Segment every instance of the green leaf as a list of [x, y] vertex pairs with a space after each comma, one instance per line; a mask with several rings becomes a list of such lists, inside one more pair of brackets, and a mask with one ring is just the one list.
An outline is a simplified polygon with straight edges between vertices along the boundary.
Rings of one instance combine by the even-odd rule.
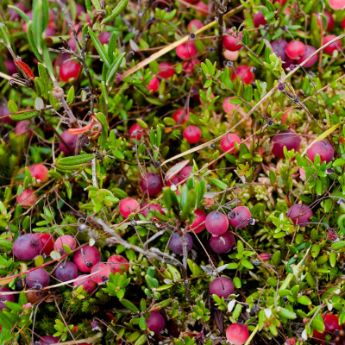
[[96, 49], [101, 59], [106, 65], [108, 67], [110, 67], [110, 62], [107, 55], [106, 51], [104, 47], [101, 43], [96, 35], [92, 30], [89, 26], [88, 31], [94, 46]]
[[297, 318], [297, 316], [295, 312], [285, 308], [280, 307], [276, 307], [278, 308], [276, 309], [279, 315], [287, 319], [291, 319], [292, 320]]
[[128, 4], [128, 0], [120, 0], [120, 1], [112, 11], [112, 12], [110, 15], [103, 19], [102, 24], [106, 23], [113, 20], [114, 19], [126, 8]]
[[30, 119], [35, 117], [39, 115], [39, 111], [33, 110], [24, 110], [16, 113], [10, 114], [11, 119], [12, 119], [15, 121], [21, 121]]
[[120, 302], [124, 307], [135, 313], [139, 312], [139, 310], [135, 305], [135, 304], [130, 301], [126, 299], [121, 299]]
[[297, 301], [298, 303], [303, 305], [307, 305], [307, 306], [312, 304], [312, 302], [309, 297], [305, 296], [299, 296], [297, 299]]
[[113, 82], [115, 76], [122, 62], [125, 55], [125, 53], [122, 53], [116, 57], [113, 61], [107, 72], [106, 77], [106, 85], [108, 85]]
[[75, 96], [75, 92], [73, 84], [68, 91], [66, 99], [67, 103], [69, 104], [73, 103]]
[[91, 0], [92, 3], [94, 7], [97, 11], [101, 11], [102, 9], [102, 8], [100, 4], [99, 0]]

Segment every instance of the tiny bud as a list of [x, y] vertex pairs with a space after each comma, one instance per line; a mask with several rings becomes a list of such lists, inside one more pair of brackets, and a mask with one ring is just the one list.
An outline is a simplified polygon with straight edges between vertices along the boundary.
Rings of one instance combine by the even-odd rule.
[[54, 87], [53, 90], [53, 95], [56, 99], [60, 99], [63, 98], [64, 94], [64, 92], [62, 88], [60, 87]]

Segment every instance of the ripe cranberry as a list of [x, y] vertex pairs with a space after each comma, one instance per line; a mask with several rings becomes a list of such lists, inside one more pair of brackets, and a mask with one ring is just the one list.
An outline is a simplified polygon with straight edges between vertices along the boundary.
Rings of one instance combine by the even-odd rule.
[[35, 342], [35, 345], [49, 345], [56, 344], [60, 342], [60, 339], [56, 337], [52, 336], [42, 336], [38, 342]]
[[121, 255], [113, 255], [108, 258], [107, 262], [110, 263], [112, 273], [123, 273], [128, 271], [129, 269], [129, 263], [127, 259]]
[[200, 139], [201, 139], [202, 133], [199, 127], [192, 125], [190, 125], [186, 127], [183, 132], [183, 136], [187, 141], [190, 144], [195, 144], [199, 143]]
[[322, 24], [323, 29], [325, 29], [328, 31], [332, 31], [334, 27], [334, 20], [333, 16], [330, 12], [326, 11], [322, 12], [324, 13], [318, 13], [317, 16], [317, 22], [320, 27], [321, 27]]
[[6, 104], [2, 103], [0, 103], [0, 123], [9, 124], [13, 123], [10, 117], [10, 113]]
[[322, 316], [324, 323], [325, 329], [323, 333], [320, 333], [314, 329], [313, 336], [314, 339], [319, 341], [324, 344], [324, 342], [326, 335], [330, 335], [335, 336], [338, 332], [342, 330], [342, 328], [339, 323], [339, 319], [338, 316], [331, 313], [326, 313], [328, 314], [323, 314]]
[[43, 268], [38, 268], [34, 270], [27, 273], [25, 280], [27, 287], [31, 289], [41, 289], [44, 287], [48, 286], [50, 281], [50, 276], [48, 272]]
[[[303, 56], [296, 62], [299, 64], [300, 64], [315, 52], [316, 50], [313, 46], [307, 45], [305, 45], [305, 52]], [[318, 55], [316, 54], [309, 60], [308, 61], [303, 67], [308, 68], [312, 67], [318, 60]]]
[[182, 236], [177, 233], [174, 233], [170, 238], [168, 245], [169, 249], [176, 254], [181, 255], [183, 255], [183, 249], [185, 245], [186, 247], [186, 251], [188, 252], [192, 249], [193, 245], [193, 240], [192, 236], [188, 233], [187, 233], [183, 235]]
[[121, 200], [120, 199], [119, 206], [119, 211], [121, 215], [125, 218], [127, 218], [132, 214], [138, 212], [140, 208], [140, 204], [139, 203], [136, 199], [128, 197]]
[[194, 41], [186, 41], [188, 42], [183, 43], [176, 48], [176, 54], [179, 58], [183, 60], [187, 60], [195, 58], [198, 52], [196, 47]]
[[266, 25], [267, 22], [262, 12], [260, 11], [256, 13], [255, 13], [253, 17], [253, 22], [255, 27], [260, 27], [262, 25]]
[[192, 223], [188, 228], [188, 231], [191, 231], [197, 234], [201, 232], [205, 229], [205, 224], [206, 216], [205, 212], [199, 209], [196, 209], [194, 212], [194, 219]]
[[226, 97], [223, 102], [222, 107], [225, 113], [230, 114], [231, 114], [235, 111], [236, 111], [240, 108], [239, 105], [231, 103], [232, 97]]
[[313, 215], [312, 211], [309, 206], [302, 204], [294, 204], [294, 205], [290, 207], [287, 213], [287, 216], [291, 219], [294, 224], [299, 225], [305, 225]]
[[55, 271], [55, 277], [59, 280], [63, 282], [69, 281], [75, 279], [78, 275], [78, 269], [76, 265], [72, 262], [71, 261], [67, 261], [58, 265]]
[[149, 82], [148, 86], [147, 87], [149, 91], [153, 93], [158, 91], [159, 89], [160, 84], [159, 80], [157, 76], [154, 76]]
[[78, 79], [79, 76], [81, 71], [81, 66], [79, 62], [72, 60], [66, 60], [61, 64], [59, 72], [59, 76], [61, 81], [63, 82], [67, 82], [72, 81]]
[[98, 284], [101, 284], [105, 282], [109, 279], [109, 277], [112, 272], [112, 266], [110, 265], [112, 264], [99, 262], [99, 263], [92, 267], [91, 272], [92, 275], [91, 276], [92, 281], [93, 281]]
[[210, 233], [215, 236], [219, 236], [225, 233], [228, 229], [229, 225], [229, 221], [227, 216], [222, 213], [217, 211], [213, 211], [206, 216], [205, 223], [206, 230]]
[[198, 1], [200, 2], [197, 2], [195, 6], [197, 9], [197, 13], [202, 16], [207, 16], [209, 13], [209, 8], [207, 4], [202, 1]]
[[185, 0], [187, 3], [192, 4], [196, 4], [199, 0]]
[[[149, 203], [151, 204], [145, 204], [142, 206], [146, 206], [140, 213], [146, 217], [151, 216], [149, 215], [153, 212], [157, 213], [164, 214], [164, 212], [161, 206], [161, 205], [153, 203]], [[155, 219], [155, 217], [152, 218]]]
[[227, 232], [219, 236], [211, 236], [209, 243], [210, 247], [214, 253], [219, 254], [224, 254], [229, 252], [235, 245], [236, 241], [234, 236], [231, 232]]
[[343, 18], [340, 24], [340, 27], [343, 29], [345, 29], [345, 18]]
[[138, 123], [133, 123], [129, 129], [129, 134], [131, 139], [133, 139], [140, 140], [144, 134], [144, 130]]
[[234, 80], [238, 78], [245, 84], [251, 84], [254, 82], [255, 78], [255, 76], [252, 70], [252, 67], [245, 65], [239, 65], [232, 74], [231, 77], [232, 80]]
[[157, 195], [162, 191], [163, 185], [161, 177], [159, 174], [151, 173], [146, 173], [146, 174], [142, 176], [140, 182], [141, 191], [151, 197], [153, 197]]
[[39, 182], [45, 182], [48, 180], [48, 176], [49, 172], [47, 168], [42, 164], [34, 164], [28, 167], [28, 168], [32, 177], [36, 179]]
[[287, 150], [291, 150], [294, 149], [295, 151], [299, 151], [300, 147], [301, 139], [299, 135], [293, 132], [289, 131], [285, 132], [283, 132], [275, 135], [272, 139], [272, 152], [275, 157], [280, 158], [284, 158], [284, 148], [285, 146]]
[[247, 326], [242, 324], [234, 323], [227, 327], [226, 332], [226, 337], [228, 342], [233, 345], [244, 345], [249, 337], [249, 331]]
[[197, 19], [194, 19], [190, 21], [187, 27], [188, 31], [188, 32], [193, 33], [200, 29], [202, 26], [203, 28], [203, 23], [201, 21]]
[[344, 10], [345, 8], [345, 1], [343, 0], [329, 0], [329, 4], [332, 9], [335, 10]]
[[288, 1], [286, 0], [274, 0], [272, 1], [281, 5], [281, 6], [286, 5], [284, 4]]
[[103, 45], [108, 44], [111, 36], [111, 33], [109, 32], [101, 32], [98, 37], [99, 40]]
[[231, 133], [229, 133], [227, 134], [221, 138], [220, 143], [220, 147], [222, 151], [228, 153], [232, 154], [237, 152], [238, 151], [238, 147], [236, 146], [239, 146], [241, 142], [241, 140], [237, 134]]
[[236, 229], [241, 229], [246, 227], [249, 225], [251, 218], [251, 213], [249, 209], [245, 206], [237, 206], [230, 212], [229, 219], [230, 225]]
[[314, 162], [315, 159], [317, 155], [319, 155], [322, 162], [327, 162], [327, 163], [333, 160], [335, 152], [333, 146], [326, 140], [322, 140], [314, 143], [307, 151], [307, 155], [310, 160]]
[[21, 194], [16, 197], [17, 204], [23, 207], [24, 208], [29, 208], [33, 206], [37, 203], [38, 199], [36, 193], [31, 189], [25, 189]]
[[209, 292], [211, 295], [214, 294], [218, 296], [218, 297], [222, 297], [226, 298], [234, 292], [235, 290], [233, 283], [231, 279], [226, 277], [218, 277], [213, 280], [209, 285]]
[[84, 272], [82, 273], [87, 273], [91, 272], [91, 268], [101, 260], [101, 256], [99, 251], [96, 247], [87, 245], [83, 247], [76, 252], [75, 253], [73, 259], [73, 261], [76, 265], [79, 271]]
[[42, 252], [42, 244], [37, 234], [25, 234], [20, 236], [15, 240], [15, 241], [13, 245], [13, 253], [16, 258], [17, 259], [23, 261], [28, 261], [33, 259]]
[[17, 69], [13, 61], [14, 60], [8, 59], [4, 61], [4, 64], [8, 74], [11, 75], [15, 74], [16, 72], [17, 74]]
[[187, 122], [189, 118], [189, 111], [183, 108], [179, 108], [173, 113], [172, 117], [175, 121], [178, 124], [182, 124]]
[[193, 60], [184, 61], [182, 65], [183, 70], [185, 74], [189, 75], [193, 73], [195, 66], [199, 65], [200, 64], [200, 60], [198, 59], [191, 59]]
[[[339, 52], [342, 48], [341, 42], [342, 41], [338, 40], [329, 45], [323, 49], [325, 53], [329, 55], [333, 55], [334, 51], [338, 50]], [[322, 45], [324, 45], [326, 44], [337, 37], [336, 35], [328, 35], [322, 38]]]
[[231, 51], [237, 51], [241, 49], [242, 47], [242, 35], [240, 34], [226, 34], [228, 35], [223, 35], [222, 41], [223, 45], [224, 48]]
[[1, 292], [8, 293], [6, 292], [11, 292], [11, 290], [5, 287], [0, 286], [0, 311], [7, 307], [6, 306], [5, 302], [9, 301], [12, 302], [16, 302], [16, 295], [14, 294], [1, 294]]
[[17, 122], [15, 128], [14, 133], [15, 131], [16, 136], [20, 136], [25, 134], [29, 134], [31, 133], [30, 128], [31, 122], [28, 120], [25, 120]]
[[279, 40], [272, 41], [271, 44], [272, 49], [275, 54], [283, 61], [285, 61], [286, 57], [285, 49], [286, 49], [287, 44], [288, 44], [286, 40], [282, 39], [277, 39]]
[[77, 150], [78, 140], [78, 136], [70, 133], [68, 132], [70, 131], [66, 130], [60, 135], [61, 141], [60, 139], [59, 147], [60, 151], [64, 153], [66, 155], [71, 155], [75, 154]]
[[76, 288], [80, 286], [82, 286], [85, 291], [89, 294], [92, 294], [95, 290], [97, 286], [97, 284], [88, 276], [90, 275], [80, 275], [76, 281], [74, 281], [73, 286]]
[[54, 239], [52, 235], [48, 233], [37, 233], [37, 237], [38, 237], [41, 243], [42, 251], [44, 254], [49, 255], [54, 248]]
[[164, 318], [160, 312], [156, 311], [152, 311], [149, 316], [146, 320], [147, 328], [157, 334], [161, 332], [165, 327], [166, 323]]
[[295, 40], [293, 40], [287, 44], [285, 48], [285, 52], [288, 57], [293, 60], [299, 60], [304, 55], [305, 51], [305, 46], [302, 42]]
[[271, 259], [272, 255], [273, 254], [267, 253], [260, 253], [262, 254], [258, 254], [259, 259], [263, 261], [269, 261]]
[[74, 250], [77, 246], [77, 245], [76, 241], [74, 237], [70, 235], [63, 235], [59, 237], [58, 237], [55, 242], [54, 245], [54, 250], [60, 252], [60, 254], [64, 254], [66, 253], [64, 247], [66, 246], [70, 248], [70, 250]]
[[163, 79], [168, 79], [175, 75], [175, 69], [174, 65], [168, 62], [163, 62], [159, 64], [159, 71], [158, 76]]
[[223, 52], [223, 57], [224, 55], [225, 59], [232, 61], [236, 61], [238, 59], [239, 55], [239, 51], [234, 51], [226, 50], [226, 48]]

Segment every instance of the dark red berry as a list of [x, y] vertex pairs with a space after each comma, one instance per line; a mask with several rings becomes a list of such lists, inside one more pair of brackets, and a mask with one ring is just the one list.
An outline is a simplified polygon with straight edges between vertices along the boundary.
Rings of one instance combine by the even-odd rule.
[[14, 294], [1, 294], [2, 292], [4, 293], [8, 293], [13, 291], [5, 287], [1, 287], [0, 285], [0, 311], [7, 307], [6, 306], [5, 302], [9, 301], [10, 302], [16, 302], [16, 295]]
[[194, 41], [188, 41], [180, 45], [176, 48], [176, 54], [179, 58], [183, 60], [187, 60], [192, 59], [196, 57], [198, 52], [196, 47]]
[[34, 164], [28, 167], [28, 168], [32, 177], [36, 179], [39, 182], [45, 182], [48, 180], [48, 176], [49, 172], [47, 168], [42, 164]]
[[81, 71], [81, 66], [79, 62], [72, 60], [66, 60], [61, 64], [59, 72], [60, 80], [64, 82], [67, 82], [72, 81], [78, 79], [79, 76]]
[[305, 46], [302, 42], [295, 40], [290, 42], [289, 42], [285, 48], [285, 52], [287, 56], [288, 57], [293, 60], [299, 60], [304, 55], [305, 51]]
[[159, 64], [159, 69], [158, 76], [163, 79], [168, 79], [175, 75], [175, 69], [174, 65], [168, 62], [163, 62]]
[[234, 292], [235, 290], [233, 283], [231, 279], [226, 277], [218, 277], [213, 280], [209, 285], [209, 292], [211, 295], [214, 294], [218, 296], [218, 297], [222, 297], [226, 298]]
[[144, 134], [144, 130], [138, 123], [133, 123], [129, 129], [129, 134], [131, 139], [133, 139], [140, 140]]
[[128, 197], [121, 200], [120, 199], [119, 206], [119, 211], [121, 215], [125, 218], [128, 218], [131, 214], [136, 213], [138, 212], [140, 208], [140, 204], [139, 203], [136, 199], [129, 197]]
[[199, 143], [200, 139], [201, 139], [202, 133], [199, 127], [192, 125], [190, 125], [186, 127], [183, 132], [183, 137], [187, 140], [189, 144], [195, 144]]
[[111, 36], [111, 33], [106, 31], [105, 32], [101, 32], [98, 37], [99, 40], [103, 45], [108, 44]]
[[43, 268], [38, 268], [34, 270], [27, 273], [25, 280], [27, 287], [31, 289], [41, 289], [44, 287], [48, 286], [50, 281], [50, 276], [48, 272]]
[[41, 243], [42, 249], [42, 253], [49, 255], [54, 248], [54, 239], [52, 235], [48, 233], [37, 233], [37, 235]]
[[326, 11], [322, 12], [324, 13], [318, 13], [317, 16], [317, 22], [320, 27], [321, 27], [322, 24], [323, 29], [325, 29], [328, 31], [332, 31], [335, 23], [333, 15], [330, 12]]
[[236, 229], [241, 229], [246, 227], [249, 225], [251, 218], [251, 213], [247, 206], [237, 206], [231, 211], [229, 215], [229, 219], [230, 225]]
[[157, 195], [161, 192], [163, 187], [163, 183], [160, 175], [159, 174], [151, 173], [145, 173], [147, 174], [143, 175], [140, 181], [140, 185], [142, 192], [146, 194], [151, 197], [153, 197]]
[[[300, 64], [304, 61], [316, 51], [316, 50], [313, 46], [307, 45], [305, 45], [305, 52], [303, 56], [296, 62], [299, 64]], [[308, 68], [312, 67], [318, 60], [318, 55], [316, 54], [307, 61], [303, 66], [303, 67]]]
[[92, 294], [95, 290], [97, 288], [97, 284], [91, 279], [89, 275], [80, 275], [76, 281], [74, 281], [73, 286], [76, 288], [80, 286], [82, 286], [85, 291], [89, 294]]
[[63, 235], [59, 237], [58, 237], [55, 242], [54, 245], [54, 250], [55, 250], [61, 253], [59, 254], [64, 254], [66, 253], [64, 247], [65, 246], [69, 247], [71, 249], [69, 250], [73, 250], [78, 246], [74, 237], [70, 235]]
[[242, 45], [242, 39], [241, 34], [229, 34], [223, 36], [222, 40], [224, 48], [231, 51], [237, 51], [241, 49]]
[[[341, 40], [340, 41], [339, 39], [334, 42], [330, 44], [326, 47], [323, 49], [325, 53], [329, 55], [333, 55], [333, 54], [336, 50], [340, 51], [342, 49]], [[328, 35], [322, 38], [322, 45], [324, 45], [331, 41], [337, 37], [336, 35]]]
[[164, 318], [160, 312], [156, 311], [152, 311], [149, 316], [146, 320], [147, 328], [157, 334], [163, 331], [164, 328], [166, 323]]
[[111, 272], [115, 274], [116, 273], [123, 273], [128, 271], [129, 269], [129, 263], [127, 259], [121, 255], [113, 255], [108, 258], [107, 262], [110, 263], [111, 268]]
[[42, 244], [37, 234], [25, 234], [20, 236], [15, 240], [15, 241], [13, 245], [13, 253], [16, 258], [17, 259], [23, 261], [28, 261], [33, 259], [42, 252]]
[[158, 78], [159, 77], [154, 76], [149, 82], [148, 86], [147, 87], [149, 91], [153, 93], [153, 92], [157, 92], [159, 89], [160, 82]]
[[56, 337], [52, 336], [42, 336], [38, 342], [35, 342], [35, 345], [47, 345], [58, 344], [60, 341], [60, 339]]
[[265, 18], [262, 12], [260, 11], [255, 14], [254, 14], [253, 18], [253, 22], [255, 27], [260, 27], [262, 25], [266, 25], [266, 23], [267, 23]]
[[[150, 214], [157, 213], [164, 214], [164, 211], [160, 204], [151, 203], [149, 204], [144, 204], [143, 207], [145, 206], [145, 208], [141, 211], [141, 215], [142, 214], [146, 217], [150, 216]], [[155, 219], [155, 217], [152, 218]]]
[[99, 251], [96, 247], [87, 245], [83, 247], [76, 252], [75, 253], [73, 259], [73, 261], [76, 265], [79, 271], [84, 272], [82, 273], [87, 273], [91, 272], [91, 268], [101, 260], [101, 256]]
[[247, 326], [242, 324], [234, 323], [227, 327], [226, 332], [226, 337], [229, 343], [233, 345], [244, 345], [248, 339], [249, 337], [249, 331]]
[[213, 211], [206, 216], [205, 223], [206, 230], [210, 233], [215, 236], [219, 236], [223, 234], [227, 231], [229, 226], [229, 222], [228, 217], [224, 214], [220, 212], [216, 211]]
[[54, 274], [57, 279], [63, 282], [68, 281], [75, 279], [78, 275], [78, 269], [76, 265], [72, 262], [71, 261], [67, 261], [60, 264], [57, 267]]
[[175, 121], [178, 124], [182, 124], [188, 121], [189, 117], [189, 111], [187, 111], [183, 108], [179, 108], [173, 113], [172, 117]]
[[183, 255], [183, 251], [184, 245], [186, 248], [186, 252], [188, 252], [192, 249], [193, 245], [193, 240], [192, 236], [188, 233], [181, 235], [177, 233], [174, 233], [170, 238], [168, 245], [169, 249], [176, 254], [181, 255]]
[[213, 252], [217, 254], [224, 254], [229, 252], [235, 245], [236, 241], [234, 236], [231, 232], [227, 232], [219, 236], [211, 236], [210, 241], [209, 239], [209, 244]]
[[109, 277], [112, 272], [112, 267], [110, 263], [104, 263], [100, 262], [91, 268], [91, 278], [95, 283], [100, 284], [105, 283], [107, 280], [108, 282]]
[[38, 199], [36, 193], [31, 189], [25, 189], [21, 194], [16, 197], [17, 204], [25, 208], [29, 208], [33, 206], [37, 203]]
[[232, 80], [239, 78], [243, 83], [248, 85], [253, 83], [255, 79], [255, 76], [252, 70], [252, 67], [245, 65], [239, 65], [232, 74], [231, 77]]
[[229, 133], [227, 134], [221, 138], [220, 143], [220, 147], [222, 151], [228, 153], [232, 154], [236, 153], [241, 142], [241, 140], [239, 136], [237, 134], [233, 133]]
[[205, 212], [199, 209], [196, 209], [194, 212], [194, 219], [192, 223], [188, 228], [188, 231], [191, 231], [197, 234], [201, 232], [205, 229], [205, 224], [206, 216]]
[[284, 148], [285, 146], [288, 151], [294, 149], [295, 151], [299, 151], [300, 147], [301, 139], [299, 135], [293, 132], [290, 131], [284, 132], [275, 135], [272, 139], [272, 154], [278, 158], [284, 158]]
[[78, 140], [78, 136], [70, 133], [69, 132], [68, 130], [65, 130], [60, 136], [59, 148], [61, 152], [62, 152], [66, 155], [71, 155], [75, 154], [77, 150]]
[[309, 220], [312, 216], [313, 215], [312, 211], [309, 207], [309, 206], [302, 204], [295, 204], [288, 209], [287, 215], [292, 221], [294, 224], [299, 225], [304, 225], [309, 222]]
[[322, 141], [318, 141], [311, 145], [311, 146], [307, 151], [307, 155], [310, 160], [314, 162], [315, 159], [317, 155], [319, 155], [322, 162], [330, 162], [334, 157], [335, 152], [333, 146], [326, 140], [320, 140]]

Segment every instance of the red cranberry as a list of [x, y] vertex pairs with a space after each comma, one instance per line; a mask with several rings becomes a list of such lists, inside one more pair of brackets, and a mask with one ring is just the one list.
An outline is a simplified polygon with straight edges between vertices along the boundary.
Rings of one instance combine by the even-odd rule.
[[67, 82], [72, 81], [78, 79], [79, 76], [81, 71], [81, 66], [79, 62], [72, 60], [66, 60], [61, 64], [59, 72], [59, 76], [61, 81], [63, 82]]
[[101, 256], [99, 251], [96, 247], [87, 245], [83, 247], [76, 252], [75, 253], [73, 259], [73, 261], [76, 265], [79, 271], [84, 272], [82, 273], [87, 273], [91, 272], [91, 268], [101, 260]]
[[205, 223], [206, 230], [210, 233], [215, 236], [219, 236], [225, 233], [228, 229], [229, 225], [229, 221], [227, 216], [222, 213], [217, 211], [213, 211], [206, 216]]
[[13, 74], [17, 73], [17, 69], [14, 63], [11, 59], [8, 59], [4, 61], [4, 64], [7, 71], [9, 75], [13, 75]]
[[10, 117], [10, 113], [6, 104], [2, 103], [0, 103], [0, 123], [9, 124], [13, 123]]
[[31, 189], [25, 189], [21, 194], [17, 196], [16, 200], [18, 205], [22, 206], [24, 208], [29, 208], [33, 206], [37, 203], [38, 199], [36, 193]]
[[265, 18], [262, 12], [260, 11], [255, 14], [254, 14], [253, 18], [253, 22], [255, 27], [260, 27], [262, 24], [263, 26], [267, 23]]
[[287, 216], [290, 218], [294, 224], [299, 225], [305, 225], [313, 215], [312, 211], [309, 207], [309, 206], [302, 204], [295, 204], [288, 209]]
[[153, 93], [158, 91], [159, 89], [160, 84], [159, 80], [157, 76], [154, 76], [149, 82], [148, 87], [147, 87], [149, 91]]
[[183, 70], [185, 74], [189, 75], [193, 73], [195, 66], [199, 65], [200, 64], [200, 60], [198, 59], [191, 59], [193, 60], [184, 61], [182, 65]]
[[138, 123], [133, 123], [129, 129], [129, 134], [131, 139], [133, 139], [140, 140], [144, 134], [144, 130]]
[[125, 218], [127, 218], [132, 214], [138, 212], [140, 208], [140, 204], [139, 203], [136, 199], [128, 197], [121, 200], [120, 199], [119, 206], [119, 211], [121, 215]]
[[15, 129], [14, 131], [17, 136], [20, 136], [26, 134], [30, 134], [30, 128], [31, 122], [28, 120], [24, 120], [16, 123]]
[[28, 261], [33, 259], [42, 252], [42, 244], [37, 234], [25, 234], [20, 236], [15, 240], [15, 241], [13, 245], [13, 253], [16, 258], [17, 259], [23, 261]]
[[129, 269], [129, 264], [128, 260], [124, 257], [120, 255], [113, 255], [109, 257], [107, 261], [110, 265], [112, 274], [113, 273], [124, 273], [128, 271]]
[[98, 37], [99, 40], [103, 45], [108, 44], [111, 36], [111, 33], [109, 32], [101, 32]]
[[218, 296], [218, 297], [222, 297], [226, 298], [233, 293], [234, 293], [235, 289], [233, 283], [231, 279], [226, 277], [218, 277], [213, 280], [209, 285], [209, 292], [211, 295], [214, 294]]
[[237, 51], [241, 49], [242, 47], [242, 35], [240, 34], [229, 34], [223, 36], [222, 40], [224, 48], [231, 51]]
[[305, 46], [302, 42], [295, 40], [290, 42], [289, 42], [285, 48], [285, 52], [288, 57], [293, 60], [299, 60], [304, 55], [305, 51]]
[[[342, 48], [341, 42], [340, 40], [336, 40], [336, 41], [332, 43], [323, 49], [325, 53], [329, 55], [333, 55], [334, 51], [338, 50], [339, 52]], [[326, 35], [322, 40], [322, 45], [324, 45], [336, 38], [338, 36], [332, 35]]]
[[37, 233], [37, 237], [38, 237], [41, 243], [42, 248], [42, 252], [47, 255], [49, 255], [54, 248], [54, 239], [52, 235], [48, 233]]
[[195, 144], [199, 143], [202, 135], [202, 133], [199, 127], [192, 125], [190, 125], [186, 127], [183, 132], [183, 136], [187, 141], [190, 144]]
[[223, 102], [222, 107], [225, 113], [230, 114], [231, 114], [235, 111], [236, 111], [240, 108], [239, 105], [231, 103], [232, 98], [230, 97], [226, 97]]
[[192, 4], [196, 4], [199, 0], [185, 0], [187, 3]]
[[156, 311], [152, 311], [149, 316], [146, 320], [147, 328], [157, 334], [163, 331], [164, 328], [166, 323], [164, 318], [160, 312]]
[[241, 141], [241, 140], [237, 134], [231, 133], [229, 133], [227, 134], [221, 138], [220, 143], [220, 147], [222, 151], [228, 153], [232, 154], [237, 152], [238, 150], [238, 146], [240, 145]]
[[314, 143], [307, 151], [307, 155], [310, 160], [314, 162], [315, 159], [317, 155], [319, 155], [322, 162], [327, 162], [327, 163], [333, 160], [335, 152], [333, 146], [326, 140], [322, 140]]
[[38, 268], [34, 270], [27, 273], [25, 280], [27, 287], [31, 289], [41, 289], [44, 287], [48, 286], [50, 281], [50, 276], [48, 272], [43, 268]]
[[140, 185], [142, 192], [146, 194], [151, 197], [153, 197], [157, 195], [162, 191], [163, 185], [161, 177], [159, 174], [151, 173], [145, 173], [147, 174], [143, 175], [140, 181]]
[[199, 209], [196, 209], [194, 212], [194, 219], [192, 223], [188, 228], [188, 231], [191, 231], [197, 234], [201, 232], [205, 229], [205, 224], [206, 216], [205, 212]]
[[69, 247], [71, 251], [72, 250], [73, 250], [78, 246], [74, 237], [70, 235], [63, 235], [59, 237], [58, 237], [55, 242], [54, 245], [54, 250], [60, 252], [60, 254], [64, 254], [66, 253], [64, 247], [65, 246]]
[[112, 264], [99, 262], [99, 263], [93, 266], [91, 270], [91, 280], [98, 284], [101, 284], [105, 282], [109, 279], [109, 277], [112, 272], [112, 267], [111, 265]]
[[78, 137], [79, 136], [70, 133], [68, 132], [70, 131], [66, 130], [60, 135], [61, 139], [59, 145], [59, 147], [60, 151], [64, 153], [66, 155], [71, 155], [77, 153]]
[[236, 242], [234, 235], [230, 232], [227, 232], [219, 236], [211, 236], [210, 241], [209, 239], [209, 244], [213, 252], [217, 254], [223, 254], [227, 253], [235, 246]]
[[237, 206], [230, 212], [229, 219], [230, 225], [236, 229], [241, 229], [246, 227], [249, 225], [251, 218], [251, 213], [249, 209], [245, 206]]
[[[150, 216], [150, 214], [154, 212], [157, 213], [164, 214], [164, 212], [161, 206], [161, 205], [153, 203], [149, 203], [151, 204], [144, 204], [145, 208], [140, 213], [146, 217]], [[155, 217], [152, 218], [155, 219]]]
[[186, 247], [186, 251], [188, 252], [192, 249], [193, 245], [193, 240], [192, 236], [188, 233], [187, 233], [183, 235], [182, 236], [177, 233], [173, 233], [171, 237], [168, 244], [169, 249], [176, 254], [181, 255], [183, 255], [183, 249], [185, 245]]
[[320, 27], [321, 27], [322, 24], [322, 27], [328, 31], [332, 31], [334, 27], [334, 20], [333, 16], [330, 12], [326, 11], [322, 12], [324, 13], [318, 13], [317, 16], [317, 22]]
[[163, 79], [168, 79], [175, 75], [175, 69], [174, 65], [168, 62], [163, 62], [159, 64], [159, 71], [158, 76]]
[[203, 23], [199, 20], [198, 19], [194, 19], [190, 21], [187, 27], [187, 28], [190, 33], [193, 33], [197, 31], [198, 30], [203, 27]]
[[247, 326], [242, 324], [234, 323], [227, 327], [226, 332], [226, 337], [229, 343], [233, 345], [244, 345], [249, 337], [249, 331]]
[[58, 265], [55, 271], [55, 277], [59, 280], [63, 282], [69, 281], [75, 279], [78, 275], [78, 269], [76, 265], [72, 262], [71, 261], [67, 261]]
[[252, 70], [252, 67], [245, 65], [239, 65], [232, 74], [231, 77], [232, 80], [234, 80], [238, 78], [245, 84], [251, 84], [254, 82], [255, 78], [255, 76]]
[[97, 286], [97, 284], [88, 276], [90, 275], [80, 275], [76, 281], [74, 281], [73, 286], [76, 288], [80, 286], [82, 286], [85, 291], [89, 294], [92, 294], [95, 290]]
[[271, 44], [272, 49], [276, 56], [277, 55], [283, 61], [285, 61], [286, 57], [285, 49], [286, 49], [287, 44], [288, 44], [286, 40], [282, 39], [277, 39], [279, 40], [272, 41]]
[[323, 344], [325, 344], [324, 340], [325, 340], [326, 335], [328, 335], [335, 336], [338, 332], [342, 330], [342, 328], [339, 323], [339, 319], [338, 316], [331, 313], [326, 313], [328, 314], [323, 314], [322, 316], [324, 323], [325, 329], [323, 333], [319, 333], [318, 331], [314, 330], [313, 334], [313, 338]]
[[35, 345], [49, 345], [56, 344], [60, 342], [60, 339], [56, 337], [52, 336], [42, 336], [37, 344], [37, 342], [35, 342]]
[[301, 139], [299, 135], [293, 132], [289, 131], [285, 132], [283, 132], [275, 135], [272, 139], [272, 152], [275, 157], [280, 158], [284, 158], [284, 148], [285, 146], [288, 151], [294, 149], [295, 151], [299, 151], [300, 147]]
[[[305, 45], [305, 52], [303, 56], [296, 62], [299, 64], [300, 64], [315, 52], [316, 50], [313, 46], [307, 45]], [[308, 68], [312, 67], [318, 60], [318, 55], [316, 54], [309, 60], [308, 61], [303, 67]]]
[[5, 287], [0, 286], [0, 311], [7, 307], [6, 306], [5, 302], [9, 301], [10, 302], [16, 302], [16, 295], [14, 294], [1, 294], [1, 292], [7, 293], [12, 291], [11, 290]]
[[329, 6], [334, 10], [344, 10], [345, 8], [345, 1], [343, 0], [329, 0]]
[[345, 18], [343, 18], [340, 24], [340, 27], [343, 29], [345, 29]]
[[189, 118], [189, 111], [188, 111], [183, 108], [179, 108], [173, 113], [172, 117], [175, 121], [178, 124], [182, 124], [187, 122]]
[[281, 5], [281, 6], [286, 5], [284, 4], [288, 1], [286, 0], [274, 0], [272, 1]]
[[176, 54], [179, 58], [183, 60], [187, 60], [195, 58], [198, 52], [196, 47], [194, 41], [186, 41], [188, 42], [183, 43], [176, 48]]
[[39, 182], [46, 182], [48, 179], [48, 174], [49, 172], [47, 168], [42, 164], [34, 164], [28, 167], [28, 168], [32, 177], [34, 178]]
[[197, 2], [195, 6], [197, 9], [198, 14], [202, 16], [207, 16], [209, 13], [209, 8], [207, 4], [202, 1], [198, 1], [200, 2]]

